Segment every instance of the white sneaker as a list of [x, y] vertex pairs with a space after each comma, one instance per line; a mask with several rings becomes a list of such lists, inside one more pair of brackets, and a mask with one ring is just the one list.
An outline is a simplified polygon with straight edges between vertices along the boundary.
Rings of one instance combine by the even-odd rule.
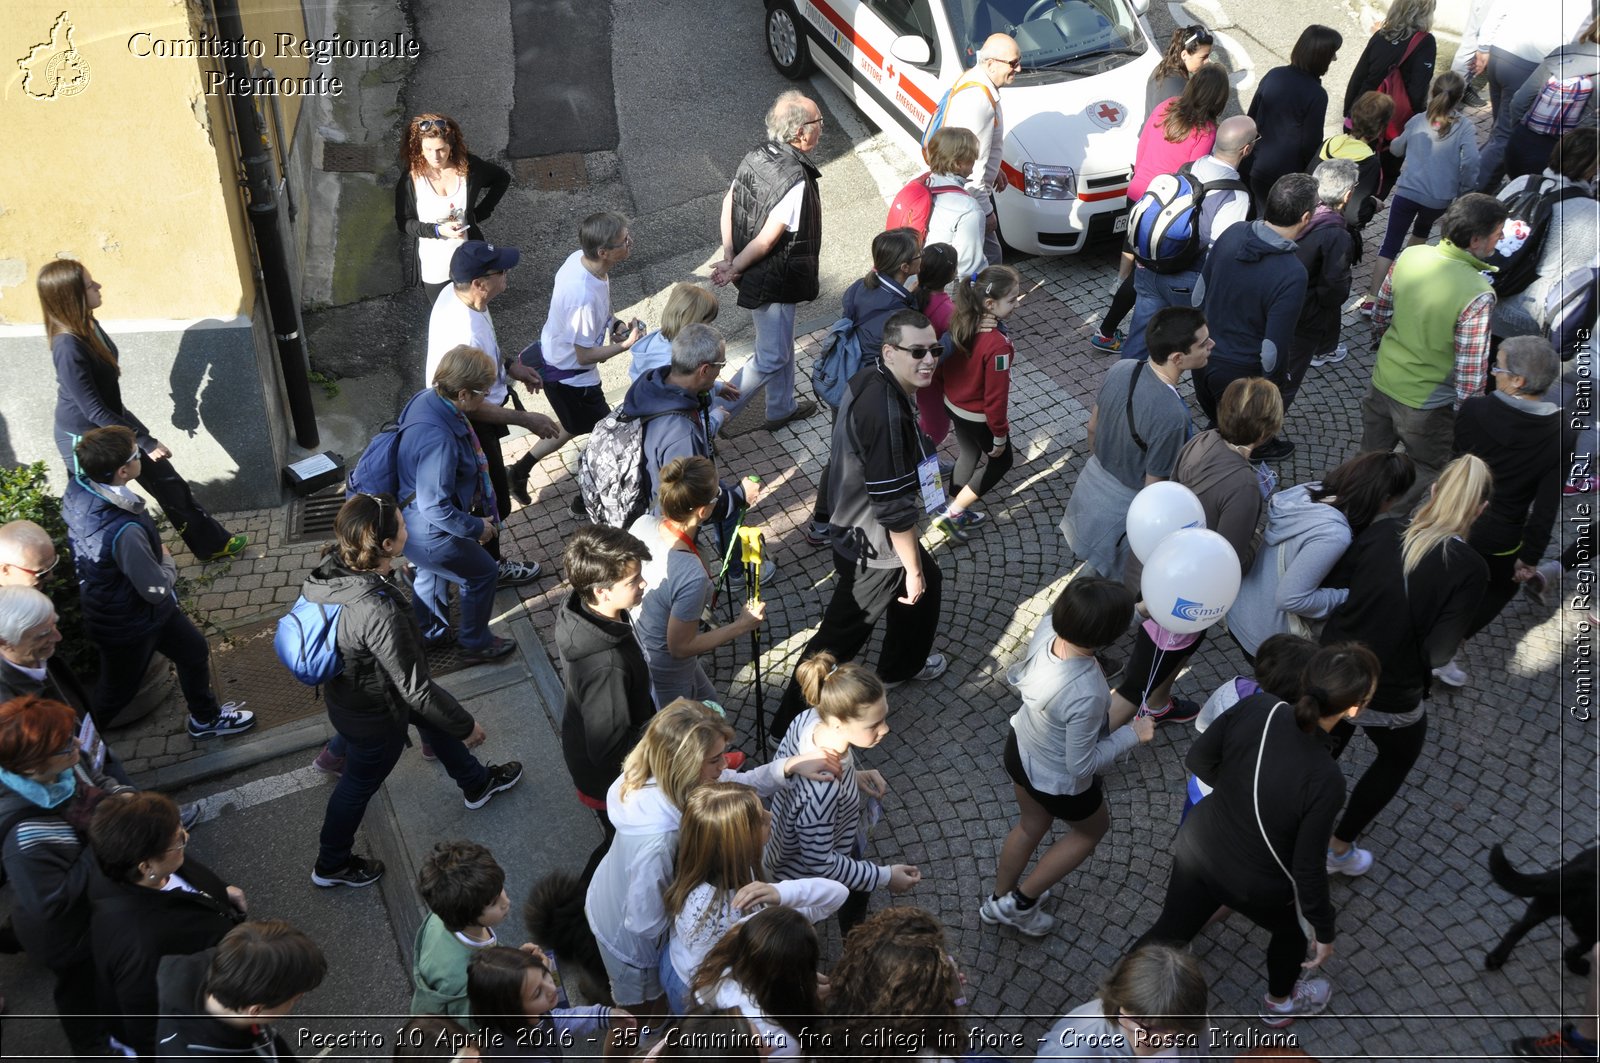
[[1348, 348], [1346, 344], [1340, 342], [1332, 351], [1314, 358], [1309, 363], [1312, 368], [1320, 368], [1327, 365], [1342, 362], [1348, 357]]
[[1553, 587], [1560, 591], [1565, 570], [1558, 559], [1546, 559], [1536, 566], [1535, 575], [1523, 584], [1524, 593], [1538, 604], [1545, 605], [1547, 592]]
[[1432, 670], [1434, 676], [1442, 682], [1451, 687], [1459, 689], [1465, 687], [1470, 680], [1470, 676], [1458, 663], [1458, 658], [1452, 658], [1447, 664]]
[[1331, 998], [1332, 986], [1325, 978], [1302, 978], [1296, 983], [1289, 999], [1280, 1004], [1264, 998], [1260, 1013], [1261, 1021], [1270, 1028], [1285, 1028], [1298, 1017], [1318, 1014], [1325, 1010]]
[[1024, 911], [1018, 908], [1013, 894], [1009, 892], [997, 900], [991, 896], [984, 899], [980, 906], [979, 915], [983, 922], [991, 925], [1004, 924], [1030, 936], [1039, 937], [1049, 933], [1056, 920], [1042, 909], [1042, 897], [1030, 908]]
[[908, 680], [888, 682], [883, 683], [886, 689], [893, 689], [905, 682], [918, 681], [927, 681], [941, 677], [948, 668], [948, 661], [942, 654], [934, 653], [927, 658], [924, 667]]
[[1335, 854], [1331, 848], [1326, 851], [1325, 869], [1327, 874], [1342, 874], [1353, 877], [1364, 875], [1369, 871], [1374, 862], [1372, 852], [1353, 846], [1341, 856]]

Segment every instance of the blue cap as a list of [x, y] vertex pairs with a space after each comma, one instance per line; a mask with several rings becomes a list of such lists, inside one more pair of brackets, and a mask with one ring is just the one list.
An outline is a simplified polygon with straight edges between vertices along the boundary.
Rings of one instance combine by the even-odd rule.
[[517, 265], [520, 259], [520, 251], [511, 247], [499, 247], [480, 240], [469, 240], [462, 243], [454, 252], [451, 260], [450, 276], [453, 283], [464, 284], [492, 272], [509, 270]]

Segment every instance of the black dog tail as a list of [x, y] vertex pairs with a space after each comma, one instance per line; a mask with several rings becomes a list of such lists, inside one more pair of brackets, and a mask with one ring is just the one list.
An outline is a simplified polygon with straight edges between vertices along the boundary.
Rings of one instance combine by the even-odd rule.
[[1551, 892], [1558, 887], [1559, 870], [1533, 874], [1522, 873], [1513, 868], [1505, 857], [1503, 846], [1496, 844], [1490, 851], [1488, 863], [1493, 880], [1506, 891], [1515, 896], [1528, 897]]
[[524, 920], [531, 939], [537, 943], [555, 950], [558, 956], [585, 957], [596, 955], [597, 946], [585, 914], [585, 890], [579, 876], [569, 871], [556, 871], [546, 875], [533, 885], [524, 906]]

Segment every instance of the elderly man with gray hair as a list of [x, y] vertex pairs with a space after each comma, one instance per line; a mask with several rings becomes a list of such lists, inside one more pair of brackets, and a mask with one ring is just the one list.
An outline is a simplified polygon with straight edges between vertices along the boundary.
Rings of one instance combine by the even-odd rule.
[[[724, 340], [712, 326], [696, 322], [685, 327], [672, 341], [672, 360], [668, 366], [648, 370], [632, 383], [621, 405], [624, 415], [644, 422], [642, 447], [652, 500], [651, 512], [660, 514], [658, 492], [660, 469], [676, 458], [694, 456], [717, 460], [711, 413], [711, 394], [726, 360]], [[722, 481], [722, 493], [708, 523], [719, 524], [728, 520], [743, 506], [755, 504], [763, 494], [759, 478], [751, 476], [738, 483]]]
[[820, 290], [818, 269], [821, 243], [821, 203], [817, 183], [819, 172], [809, 155], [819, 142], [823, 121], [817, 104], [794, 89], [780, 95], [766, 116], [767, 140], [743, 157], [723, 202], [721, 216], [721, 260], [712, 268], [715, 285], [737, 284], [739, 306], [751, 311], [755, 329], [754, 351], [734, 381], [740, 396], [728, 405], [731, 418], [765, 385], [768, 431], [809, 416], [817, 410], [814, 400], [798, 400], [795, 391], [794, 324], [797, 304], [815, 299]]
[[1348, 353], [1339, 340], [1344, 303], [1348, 301], [1352, 284], [1351, 269], [1354, 245], [1343, 211], [1359, 180], [1359, 167], [1353, 160], [1337, 158], [1321, 162], [1311, 174], [1316, 182], [1317, 206], [1308, 227], [1296, 241], [1295, 255], [1306, 268], [1308, 279], [1306, 294], [1283, 367], [1280, 383], [1286, 414], [1309, 369], [1342, 361]]

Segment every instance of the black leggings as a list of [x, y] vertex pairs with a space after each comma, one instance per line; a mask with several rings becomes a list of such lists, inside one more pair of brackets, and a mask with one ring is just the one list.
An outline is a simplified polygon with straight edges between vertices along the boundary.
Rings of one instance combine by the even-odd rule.
[[1121, 282], [1113, 297], [1109, 308], [1099, 328], [1100, 335], [1111, 336], [1123, 320], [1135, 305], [1136, 295], [1133, 283], [1133, 275], [1131, 271]]
[[[1156, 664], [1157, 648], [1141, 622], [1135, 633], [1133, 650], [1123, 672], [1123, 680], [1115, 692], [1136, 706], [1142, 703], [1147, 690], [1158, 686], [1180, 669], [1205, 641], [1206, 630], [1199, 632], [1196, 641], [1184, 649], [1161, 652], [1159, 665]], [[1158, 710], [1163, 706], [1151, 706]]]
[[[1409, 772], [1420, 756], [1426, 738], [1427, 720], [1426, 715], [1414, 724], [1397, 728], [1383, 727], [1361, 728], [1376, 748], [1376, 758], [1351, 791], [1345, 813], [1333, 833], [1341, 841], [1353, 843], [1403, 786]], [[1335, 758], [1339, 757], [1356, 729], [1356, 725], [1343, 719], [1330, 733], [1330, 749]]]
[[1215, 881], [1201, 869], [1188, 865], [1180, 855], [1175, 861], [1161, 912], [1155, 924], [1133, 945], [1134, 949], [1154, 941], [1185, 948], [1221, 906], [1227, 906], [1268, 931], [1270, 936], [1267, 952], [1268, 993], [1281, 999], [1292, 993], [1306, 955], [1307, 940], [1298, 920], [1287, 880], [1283, 882], [1290, 899], [1280, 906], [1244, 901], [1224, 882]]
[[841, 940], [847, 937], [852, 929], [864, 920], [871, 896], [870, 892], [850, 890], [846, 900], [841, 906], [837, 913], [841, 936]]
[[959, 449], [951, 483], [957, 492], [964, 486], [970, 486], [980, 496], [987, 495], [1014, 465], [1014, 447], [1008, 442], [1000, 457], [989, 457], [980, 479], [977, 475], [978, 464], [993, 443], [993, 436], [986, 421], [971, 421], [954, 414], [950, 419]]

